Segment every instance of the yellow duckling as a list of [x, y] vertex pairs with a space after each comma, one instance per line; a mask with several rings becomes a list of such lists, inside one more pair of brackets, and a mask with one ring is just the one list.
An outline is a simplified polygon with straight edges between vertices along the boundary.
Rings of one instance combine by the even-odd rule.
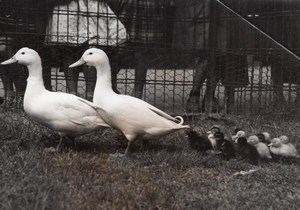
[[42, 76], [42, 66], [41, 59], [38, 53], [32, 49], [26, 47], [21, 49], [10, 59], [1, 63], [2, 65], [6, 65], [14, 63], [18, 63], [26, 66], [29, 73], [23, 104], [25, 112], [34, 120], [55, 131], [60, 135], [60, 141], [57, 147], [58, 150], [65, 135], [72, 138], [98, 130], [101, 126], [108, 127], [110, 126], [103, 121], [93, 104], [85, 100], [74, 95], [60, 92], [53, 92], [49, 91], [45, 88]]
[[131, 142], [137, 139], [156, 139], [160, 137], [171, 133], [181, 129], [189, 128], [189, 125], [183, 125], [183, 118], [179, 116], [173, 117], [144, 101], [134, 97], [126, 95], [117, 94], [112, 90], [111, 73], [111, 69], [109, 59], [104, 51], [96, 48], [93, 48], [86, 50], [80, 60], [69, 66], [71, 68], [85, 64], [96, 67], [97, 73], [97, 80], [93, 98], [94, 104], [101, 108], [101, 115], [107, 124], [123, 133], [128, 140], [128, 144], [124, 154], [128, 153]]
[[279, 156], [286, 157], [298, 158], [300, 157], [298, 152], [286, 144], [283, 144], [279, 138], [273, 138], [272, 140], [271, 138], [271, 143], [269, 144], [271, 153], [272, 153]]

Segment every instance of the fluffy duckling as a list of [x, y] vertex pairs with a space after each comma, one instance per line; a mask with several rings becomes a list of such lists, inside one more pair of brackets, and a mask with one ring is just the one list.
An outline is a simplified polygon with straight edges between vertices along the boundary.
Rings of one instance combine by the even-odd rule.
[[65, 136], [73, 138], [97, 130], [102, 127], [109, 127], [109, 125], [104, 122], [92, 103], [85, 100], [74, 95], [58, 92], [53, 92], [49, 91], [45, 88], [42, 76], [42, 66], [41, 59], [38, 53], [32, 49], [26, 47], [21, 49], [10, 59], [1, 63], [2, 65], [6, 65], [14, 63], [18, 63], [26, 66], [29, 72], [23, 105], [25, 111], [29, 117], [47, 127], [57, 132], [60, 136], [60, 141], [57, 147], [58, 150]]
[[284, 135], [280, 136], [279, 138], [281, 141], [281, 143], [286, 144], [290, 143], [289, 142], [289, 140], [288, 136]]
[[271, 139], [271, 135], [267, 132], [263, 132], [255, 135], [259, 138], [260, 142], [267, 144], [269, 144]]
[[289, 142], [289, 140], [288, 136], [284, 135], [283, 135], [278, 138], [282, 141], [280, 142], [287, 145], [290, 147], [291, 147], [292, 150], [294, 150], [294, 153], [298, 153], [296, 148], [293, 144]]
[[270, 153], [270, 151], [267, 145], [259, 141], [259, 138], [255, 135], [251, 135], [253, 136], [249, 136], [247, 142], [248, 140], [248, 143], [256, 147], [257, 150], [260, 157], [260, 158], [264, 158], [271, 159], [272, 157]]
[[213, 148], [215, 151], [217, 148], [217, 143], [214, 137], [214, 133], [222, 131], [221, 130], [221, 129], [219, 125], [213, 125], [209, 130], [207, 133], [209, 135], [207, 136], [209, 140], [210, 141]]
[[256, 148], [252, 145], [248, 143], [246, 138], [245, 137], [241, 137], [237, 139], [237, 145], [236, 147], [237, 153], [242, 157], [240, 158], [250, 162], [251, 164], [258, 165], [259, 158], [259, 154]]
[[279, 138], [273, 138], [271, 141], [271, 143], [269, 145], [271, 153], [277, 156], [293, 158], [298, 158], [300, 157], [298, 151], [297, 152], [296, 148], [290, 147], [289, 145], [285, 144], [283, 144]]
[[239, 129], [235, 129], [234, 131], [234, 135], [232, 137], [232, 141], [236, 143], [236, 140], [240, 137], [246, 137], [246, 135], [245, 131], [242, 130], [238, 128]]
[[206, 151], [212, 149], [213, 149], [212, 145], [210, 141], [207, 136], [198, 134], [196, 131], [192, 130], [190, 131], [188, 131], [188, 138], [190, 147], [195, 150], [200, 151]]
[[235, 150], [234, 146], [230, 140], [225, 139], [224, 135], [225, 134], [219, 131], [213, 134], [213, 136], [215, 139], [217, 143], [217, 147], [219, 151], [220, 150], [223, 157], [224, 158], [227, 160], [232, 159], [230, 158], [235, 158]]
[[210, 134], [212, 133], [213, 134], [216, 132], [220, 132], [221, 130], [220, 126], [218, 125], [213, 125], [209, 130], [207, 133]]
[[189, 128], [189, 125], [183, 125], [183, 118], [179, 116], [173, 117], [144, 101], [134, 97], [115, 93], [112, 88], [110, 63], [108, 57], [104, 51], [96, 48], [90, 48], [84, 52], [80, 60], [70, 65], [70, 68], [84, 64], [95, 67], [97, 72], [97, 80], [93, 100], [94, 103], [102, 109], [101, 115], [107, 124], [123, 133], [127, 139], [128, 143], [125, 153], [126, 155], [129, 151], [130, 145], [135, 139], [157, 139], [163, 136], [179, 130]]

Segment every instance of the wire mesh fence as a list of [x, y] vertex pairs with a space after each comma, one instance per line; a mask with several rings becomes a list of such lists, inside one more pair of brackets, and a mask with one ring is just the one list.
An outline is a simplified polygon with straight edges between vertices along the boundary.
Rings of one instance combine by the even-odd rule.
[[[83, 52], [90, 47], [98, 47], [106, 51], [110, 59], [114, 90], [140, 98], [170, 113], [197, 113], [206, 111], [238, 113], [254, 112], [263, 108], [272, 109], [278, 105], [286, 107], [299, 101], [298, 92], [298, 61], [300, 3], [293, 0], [252, 0], [230, 1], [192, 0], [188, 1], [174, 0], [131, 0], [127, 1], [121, 0], [100, 1], [94, 0], [69, 0], [61, 1], [47, 0], [43, 1], [33, 0], [1, 0], [0, 19], [1, 30], [0, 43], [0, 55], [2, 61], [12, 57], [19, 48], [27, 46], [37, 50], [42, 58], [45, 87], [50, 90], [68, 92], [92, 101], [96, 78], [95, 70], [87, 67], [69, 70], [69, 64], [79, 59]], [[22, 109], [22, 100], [26, 85], [27, 72], [25, 68], [16, 64], [11, 66], [0, 66], [1, 83], [0, 88], [1, 110]]]

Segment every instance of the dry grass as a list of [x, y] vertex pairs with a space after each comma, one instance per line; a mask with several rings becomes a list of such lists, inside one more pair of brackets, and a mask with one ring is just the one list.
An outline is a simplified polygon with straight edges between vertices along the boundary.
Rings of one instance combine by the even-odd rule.
[[[128, 157], [115, 157], [110, 154], [117, 152], [123, 152], [126, 146], [126, 141], [118, 132], [108, 129], [78, 138], [76, 145], [67, 141], [68, 149], [60, 153], [49, 153], [44, 148], [55, 145], [57, 138], [52, 132], [33, 123], [21, 112], [12, 112], [6, 111], [1, 114], [0, 127], [2, 132], [0, 136], [0, 209], [131, 209], [300, 209], [300, 168], [299, 161], [278, 161], [262, 162], [259, 171], [245, 176], [234, 176], [235, 172], [256, 168], [246, 163], [231, 160], [227, 162], [220, 159], [212, 154], [206, 155], [190, 150], [184, 132], [178, 132], [156, 142], [151, 142], [150, 148], [143, 148], [139, 141], [134, 144], [134, 154]], [[214, 124], [220, 124], [227, 135], [236, 126], [244, 128], [248, 132], [253, 133], [268, 131], [275, 136], [285, 134], [291, 136], [291, 141], [299, 147], [300, 123], [291, 117], [285, 117], [277, 115], [267, 116], [255, 115], [257, 116], [229, 116], [223, 120], [208, 120], [203, 117], [189, 121], [196, 131], [204, 131]]]

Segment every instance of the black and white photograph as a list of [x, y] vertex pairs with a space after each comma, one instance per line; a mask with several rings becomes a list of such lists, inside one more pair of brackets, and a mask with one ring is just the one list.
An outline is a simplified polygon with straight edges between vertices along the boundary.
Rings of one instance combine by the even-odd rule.
[[124, 210], [147, 209], [151, 210], [212, 209], [300, 209], [300, 0], [0, 0], [0, 210], [88, 210], [117, 209]]

